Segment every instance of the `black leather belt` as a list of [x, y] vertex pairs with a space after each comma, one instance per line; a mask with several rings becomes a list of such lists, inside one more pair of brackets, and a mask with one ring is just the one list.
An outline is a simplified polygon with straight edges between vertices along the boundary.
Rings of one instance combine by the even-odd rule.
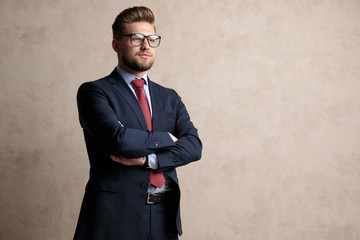
[[165, 201], [165, 193], [153, 193], [155, 194], [148, 193], [147, 195], [147, 199], [146, 203], [151, 205], [152, 204], [160, 203]]

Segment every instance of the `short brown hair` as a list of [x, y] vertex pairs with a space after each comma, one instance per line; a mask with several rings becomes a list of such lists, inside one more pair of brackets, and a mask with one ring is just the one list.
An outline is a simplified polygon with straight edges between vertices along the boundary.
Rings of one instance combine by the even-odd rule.
[[128, 8], [119, 13], [119, 14], [116, 18], [112, 26], [113, 36], [114, 39], [118, 38], [120, 35], [124, 34], [123, 30], [126, 24], [128, 24], [142, 21], [147, 22], [153, 25], [155, 21], [155, 17], [153, 13], [149, 8], [142, 6], [136, 6], [134, 7]]

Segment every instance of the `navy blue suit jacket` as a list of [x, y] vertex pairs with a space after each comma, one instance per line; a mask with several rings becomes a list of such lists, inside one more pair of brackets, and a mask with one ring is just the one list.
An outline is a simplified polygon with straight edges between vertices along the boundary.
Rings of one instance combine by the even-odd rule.
[[[152, 104], [152, 132], [148, 131], [145, 119], [141, 108], [135, 96], [131, 91], [116, 69], [109, 76], [95, 81], [82, 84], [78, 90], [77, 99], [80, 123], [83, 129], [90, 165], [90, 177], [87, 185], [74, 239], [99, 240], [124, 239], [132, 239], [145, 204], [149, 180], [150, 170], [142, 167], [126, 166], [111, 160], [110, 155], [120, 155], [130, 158], [140, 157], [155, 153], [158, 159], [158, 172], [163, 172], [174, 180], [177, 184], [173, 203], [174, 219], [179, 235], [182, 234], [179, 206], [180, 192], [175, 168], [200, 159], [202, 149], [202, 145], [195, 128], [181, 99], [175, 91], [161, 86], [149, 80], [149, 88]], [[172, 134], [179, 139], [175, 144], [168, 133]], [[124, 127], [120, 125], [118, 121], [122, 123]]]

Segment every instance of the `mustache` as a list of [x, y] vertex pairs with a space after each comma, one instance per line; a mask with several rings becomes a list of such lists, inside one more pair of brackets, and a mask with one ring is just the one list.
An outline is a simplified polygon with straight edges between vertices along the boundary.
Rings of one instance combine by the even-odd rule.
[[151, 52], [147, 51], [140, 51], [142, 52], [138, 52], [137, 55], [141, 55], [144, 54], [148, 55], [152, 57], [153, 56]]

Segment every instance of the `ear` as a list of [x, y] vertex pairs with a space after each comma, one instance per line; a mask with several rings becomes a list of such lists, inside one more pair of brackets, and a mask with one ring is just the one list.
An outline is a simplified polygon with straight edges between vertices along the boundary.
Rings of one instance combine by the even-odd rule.
[[119, 51], [118, 43], [116, 39], [113, 39], [112, 42], [112, 46], [114, 50], [114, 51], [118, 53]]

